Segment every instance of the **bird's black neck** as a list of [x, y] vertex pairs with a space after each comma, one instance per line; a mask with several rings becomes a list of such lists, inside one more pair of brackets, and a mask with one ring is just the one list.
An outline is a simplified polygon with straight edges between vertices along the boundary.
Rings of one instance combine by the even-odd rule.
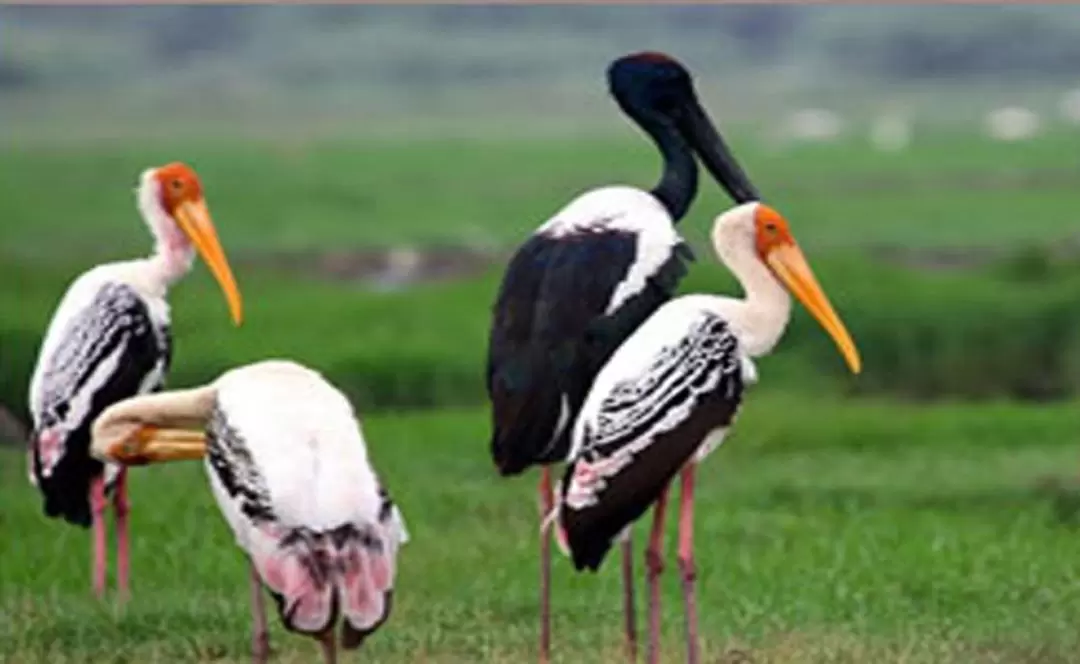
[[697, 192], [698, 178], [698, 169], [694, 156], [680, 133], [670, 121], [650, 118], [639, 122], [640, 126], [651, 136], [661, 152], [663, 160], [663, 172], [659, 183], [650, 191], [664, 206], [672, 217], [673, 222], [677, 222], [685, 216]]

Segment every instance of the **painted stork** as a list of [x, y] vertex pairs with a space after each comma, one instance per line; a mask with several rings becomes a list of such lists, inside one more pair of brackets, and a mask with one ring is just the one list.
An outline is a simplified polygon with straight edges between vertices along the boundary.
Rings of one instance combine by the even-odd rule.
[[658, 580], [663, 563], [662, 536], [668, 486], [681, 471], [678, 560], [685, 601], [689, 662], [698, 662], [692, 538], [692, 512], [695, 466], [721, 443], [735, 417], [745, 386], [757, 381], [753, 359], [769, 353], [781, 338], [790, 316], [790, 294], [795, 294], [833, 339], [853, 374], [862, 369], [857, 348], [815, 278], [785, 219], [771, 207], [755, 202], [734, 207], [716, 219], [711, 240], [720, 259], [737, 277], [746, 293], [743, 299], [696, 294], [679, 297], [664, 304], [620, 346], [596, 377], [575, 426], [566, 472], [558, 488], [558, 504], [554, 512], [558, 540], [578, 570], [599, 568], [613, 542], [654, 504], [654, 520], [646, 555], [649, 592], [649, 662], [658, 662], [659, 607]]
[[242, 318], [242, 301], [204, 199], [202, 185], [193, 170], [181, 162], [143, 171], [137, 191], [137, 205], [156, 242], [152, 257], [100, 265], [75, 278], [61, 300], [44, 337], [30, 385], [29, 402], [33, 423], [28, 459], [31, 482], [42, 492], [46, 516], [60, 517], [73, 524], [93, 527], [93, 588], [99, 597], [104, 593], [106, 572], [106, 534], [103, 514], [110, 494], [115, 513], [118, 583], [121, 600], [129, 593], [126, 476], [124, 469], [95, 460], [89, 455], [91, 422], [107, 406], [122, 399], [162, 388], [170, 363], [172, 347], [167, 289], [191, 269], [196, 251], [203, 257], [224, 292], [233, 319], [238, 326]]
[[93, 456], [126, 465], [204, 458], [212, 490], [221, 512], [250, 561], [254, 660], [265, 663], [270, 649], [261, 587], [269, 589], [286, 629], [318, 638], [327, 663], [336, 661], [334, 631], [340, 617], [342, 648], [356, 648], [387, 619], [390, 612], [398, 547], [408, 539], [402, 515], [372, 469], [358, 419], [349, 401], [317, 372], [290, 361], [268, 360], [232, 369], [207, 386], [135, 397], [109, 406], [93, 424]]
[[[492, 407], [493, 431], [490, 444], [494, 462], [502, 476], [518, 475], [532, 465], [542, 465], [539, 488], [541, 515], [546, 515], [554, 505], [549, 465], [565, 459], [570, 448], [570, 431], [595, 375], [619, 344], [673, 294], [693, 256], [673, 225], [685, 215], [697, 191], [698, 172], [694, 153], [738, 204], [759, 198], [696, 98], [691, 76], [681, 64], [663, 53], [637, 53], [614, 60], [606, 71], [611, 93], [623, 111], [655, 142], [664, 160], [661, 180], [650, 192], [627, 186], [607, 186], [583, 193], [542, 225], [518, 250], [509, 263], [497, 297], [489, 343], [487, 387]], [[541, 537], [541, 604], [540, 659], [547, 662], [550, 646], [550, 540], [546, 534]], [[630, 539], [624, 541], [624, 577], [627, 642], [631, 657], [636, 650]]]

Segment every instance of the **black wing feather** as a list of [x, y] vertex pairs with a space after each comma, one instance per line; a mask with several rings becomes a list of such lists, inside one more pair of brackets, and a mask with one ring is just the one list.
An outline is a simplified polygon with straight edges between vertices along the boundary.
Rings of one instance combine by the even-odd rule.
[[[71, 321], [60, 345], [48, 360], [41, 382], [41, 406], [32, 437], [32, 463], [34, 476], [44, 497], [44, 512], [51, 517], [61, 517], [76, 525], [89, 526], [91, 518], [88, 496], [90, 480], [103, 472], [103, 465], [89, 455], [91, 423], [110, 404], [136, 395], [147, 377], [170, 351], [167, 328], [155, 329], [146, 305], [135, 291], [127, 285], [112, 283], [102, 287], [91, 304]], [[71, 412], [76, 399], [86, 398], [87, 383], [97, 367], [113, 355], [123, 352], [122, 356], [104, 383], [89, 396], [89, 407], [84, 414]], [[45, 432], [57, 436], [62, 452], [47, 478], [44, 473], [40, 434]]]
[[679, 342], [662, 349], [643, 373], [618, 383], [604, 399], [597, 419], [585, 425], [583, 448], [568, 467], [561, 488], [560, 519], [576, 569], [598, 569], [617, 534], [646, 511], [712, 431], [730, 425], [740, 402], [743, 388], [741, 365], [737, 341], [724, 320], [712, 314], [705, 314]]
[[[551, 463], [565, 458], [569, 450], [571, 426], [596, 374], [618, 346], [661, 305], [671, 297], [692, 256], [685, 244], [677, 244], [670, 257], [648, 280], [645, 287], [608, 315], [607, 310], [617, 286], [624, 280], [637, 257], [637, 235], [631, 232], [598, 227], [556, 237], [538, 232], [518, 250], [509, 264], [496, 302], [489, 346], [487, 385], [493, 408], [492, 456], [503, 475], [518, 474], [534, 463]], [[556, 437], [559, 420], [565, 425]]]

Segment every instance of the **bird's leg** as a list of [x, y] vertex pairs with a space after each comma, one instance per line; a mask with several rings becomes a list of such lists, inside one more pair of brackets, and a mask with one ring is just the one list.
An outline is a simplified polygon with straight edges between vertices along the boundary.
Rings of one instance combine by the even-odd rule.
[[685, 611], [688, 664], [697, 664], [699, 660], [698, 625], [695, 591], [696, 570], [693, 554], [693, 502], [695, 471], [695, 464], [691, 462], [682, 470], [680, 504], [678, 547], [678, 562], [685, 603]]
[[327, 630], [318, 637], [320, 643], [325, 664], [336, 664], [337, 660], [336, 653], [336, 646], [333, 628]]
[[665, 486], [654, 507], [654, 520], [646, 552], [646, 562], [649, 598], [648, 603], [649, 636], [648, 657], [649, 664], [657, 664], [660, 660], [660, 607], [659, 578], [664, 566], [663, 553], [663, 533], [668, 489]]
[[93, 552], [92, 575], [93, 591], [99, 599], [104, 596], [106, 576], [106, 526], [104, 520], [104, 513], [106, 505], [104, 474], [100, 474], [91, 479], [90, 490], [90, 502], [92, 522]]
[[[541, 531], [540, 552], [540, 595], [541, 614], [540, 619], [540, 644], [539, 660], [542, 664], [549, 662], [551, 633], [550, 624], [550, 598], [551, 536], [549, 530], [544, 527]], [[542, 520], [547, 517], [553, 508], [554, 499], [551, 480], [551, 472], [549, 467], [545, 466], [541, 469], [541, 474], [538, 488], [540, 505], [540, 516]]]
[[269, 639], [261, 580], [253, 562], [250, 562], [250, 573], [251, 597], [253, 622], [252, 643], [252, 659], [254, 664], [265, 664], [269, 657]]
[[633, 556], [632, 534], [628, 528], [622, 543], [622, 569], [624, 593], [625, 626], [627, 645], [627, 659], [632, 662], [636, 661], [637, 647], [636, 605], [634, 591]]
[[115, 519], [117, 550], [117, 578], [119, 599], [121, 603], [126, 602], [130, 595], [129, 580], [129, 545], [128, 520], [129, 506], [127, 496], [127, 469], [122, 467], [119, 472], [113, 500]]

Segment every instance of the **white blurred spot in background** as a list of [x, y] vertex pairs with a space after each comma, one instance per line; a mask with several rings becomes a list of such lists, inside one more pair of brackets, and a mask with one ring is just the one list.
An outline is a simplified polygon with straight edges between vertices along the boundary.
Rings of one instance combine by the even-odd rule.
[[781, 136], [785, 141], [810, 142], [829, 142], [839, 137], [844, 132], [844, 121], [838, 114], [830, 110], [819, 108], [804, 108], [791, 112], [783, 122], [781, 130]]
[[871, 124], [869, 135], [870, 142], [875, 149], [884, 152], [895, 152], [902, 151], [908, 148], [913, 138], [913, 121], [907, 113], [893, 110], [885, 112], [874, 118]]
[[1027, 108], [1016, 106], [1011, 106], [996, 109], [987, 113], [984, 119], [984, 130], [990, 138], [1000, 141], [1017, 141], [1030, 139], [1039, 133], [1041, 129], [1041, 122], [1038, 114]]
[[1067, 122], [1073, 124], [1080, 124], [1080, 88], [1076, 88], [1069, 91], [1063, 95], [1059, 103], [1059, 112], [1062, 118]]

